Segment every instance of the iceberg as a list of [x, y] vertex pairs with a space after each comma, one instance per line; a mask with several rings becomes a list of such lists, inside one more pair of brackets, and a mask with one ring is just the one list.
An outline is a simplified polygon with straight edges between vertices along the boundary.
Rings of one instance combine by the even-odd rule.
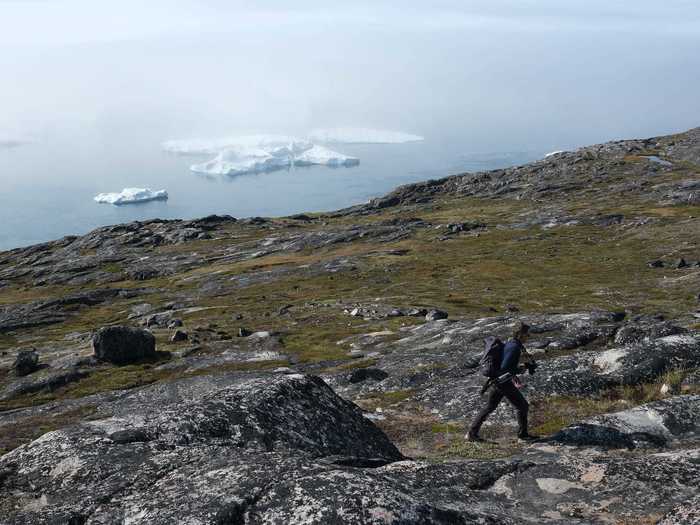
[[247, 135], [212, 139], [174, 140], [163, 142], [162, 146], [165, 151], [182, 155], [216, 155], [212, 160], [191, 165], [190, 170], [194, 172], [209, 175], [228, 176], [268, 172], [293, 167], [320, 165], [334, 167], [359, 165], [359, 159], [332, 150], [326, 147], [314, 144], [307, 140], [285, 135]]
[[285, 135], [262, 135], [255, 135], [233, 136], [220, 138], [202, 139], [171, 140], [162, 143], [163, 150], [167, 152], [182, 155], [216, 155], [226, 150], [237, 149], [274, 149], [282, 147], [288, 147], [296, 151], [302, 151], [313, 146], [308, 141]]
[[293, 155], [293, 149], [289, 146], [268, 149], [238, 146], [219, 152], [215, 158], [207, 162], [191, 165], [190, 170], [196, 173], [212, 175], [235, 175], [266, 172], [289, 168], [292, 163]]
[[138, 188], [126, 188], [120, 193], [101, 193], [94, 197], [94, 200], [99, 203], [104, 203], [116, 205], [121, 205], [145, 202], [157, 200], [168, 200], [168, 193], [164, 190], [154, 191], [150, 189]]
[[423, 141], [425, 137], [396, 131], [383, 130], [364, 128], [326, 128], [324, 129], [315, 129], [309, 135], [309, 140], [313, 142], [332, 143], [343, 143], [350, 144], [354, 143], [377, 144], [395, 144], [411, 142]]
[[334, 151], [323, 146], [315, 145], [293, 158], [295, 166], [301, 166], [322, 165], [332, 167], [339, 167], [344, 166], [346, 167], [358, 165], [360, 161], [358, 158], [345, 155]]

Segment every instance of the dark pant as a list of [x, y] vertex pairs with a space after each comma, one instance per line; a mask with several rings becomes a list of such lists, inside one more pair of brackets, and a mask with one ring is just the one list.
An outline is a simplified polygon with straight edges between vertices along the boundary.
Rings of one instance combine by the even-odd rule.
[[528, 434], [527, 425], [528, 403], [524, 397], [511, 381], [502, 384], [493, 386], [488, 389], [486, 403], [479, 412], [473, 421], [469, 431], [469, 435], [477, 436], [482, 425], [487, 418], [498, 406], [501, 401], [504, 397], [512, 404], [517, 411], [518, 424], [519, 426], [518, 436], [524, 436]]

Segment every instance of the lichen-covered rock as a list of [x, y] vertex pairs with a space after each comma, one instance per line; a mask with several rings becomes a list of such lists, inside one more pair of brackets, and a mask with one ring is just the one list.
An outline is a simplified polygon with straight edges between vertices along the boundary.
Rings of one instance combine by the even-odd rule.
[[156, 355], [156, 344], [154, 335], [145, 330], [123, 326], [113, 326], [100, 329], [93, 337], [93, 347], [95, 357], [100, 360], [122, 365], [153, 357]]
[[124, 520], [134, 523], [170, 523], [167, 516], [176, 521], [199, 520], [210, 523], [216, 515], [230, 511], [234, 502], [241, 504], [272, 485], [308, 475], [315, 470], [333, 470], [332, 466], [315, 466], [315, 458], [338, 455], [365, 459], [379, 466], [404, 458], [376, 426], [364, 417], [358, 407], [340, 398], [320, 378], [298, 375], [271, 375], [263, 378], [242, 380], [231, 386], [212, 391], [199, 399], [184, 404], [177, 402], [156, 406], [143, 405], [116, 417], [87, 422], [51, 433], [0, 458], [0, 471], [5, 472], [0, 493], [0, 510], [10, 523], [45, 523], [71, 513], [89, 517], [96, 522]]
[[628, 410], [599, 416], [568, 426], [557, 433], [552, 439], [561, 443], [583, 446], [599, 446], [615, 448], [662, 447], [675, 440], [692, 437], [700, 433], [700, 394], [675, 397], [647, 404]]
[[675, 507], [660, 520], [657, 525], [677, 525], [681, 524], [686, 525], [700, 525], [700, 495], [698, 495], [688, 501], [680, 504]]

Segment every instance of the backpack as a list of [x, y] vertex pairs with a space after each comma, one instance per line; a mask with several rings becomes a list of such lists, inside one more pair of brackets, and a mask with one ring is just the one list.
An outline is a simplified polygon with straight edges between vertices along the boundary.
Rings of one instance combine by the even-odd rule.
[[497, 337], [491, 337], [485, 338], [485, 348], [479, 362], [481, 374], [490, 378], [495, 378], [500, 370], [503, 357], [504, 343]]

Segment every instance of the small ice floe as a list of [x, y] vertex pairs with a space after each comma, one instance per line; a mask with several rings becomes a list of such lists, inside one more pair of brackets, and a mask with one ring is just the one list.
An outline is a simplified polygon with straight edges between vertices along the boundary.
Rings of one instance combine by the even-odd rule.
[[139, 203], [157, 200], [168, 200], [168, 193], [164, 190], [154, 191], [147, 188], [125, 188], [121, 193], [101, 193], [94, 197], [95, 202], [117, 205], [121, 205]]
[[18, 138], [12, 138], [0, 136], [0, 149], [10, 149], [19, 147], [29, 143], [30, 142], [28, 139]]
[[548, 158], [567, 152], [564, 150], [558, 150], [545, 154], [543, 158]]

